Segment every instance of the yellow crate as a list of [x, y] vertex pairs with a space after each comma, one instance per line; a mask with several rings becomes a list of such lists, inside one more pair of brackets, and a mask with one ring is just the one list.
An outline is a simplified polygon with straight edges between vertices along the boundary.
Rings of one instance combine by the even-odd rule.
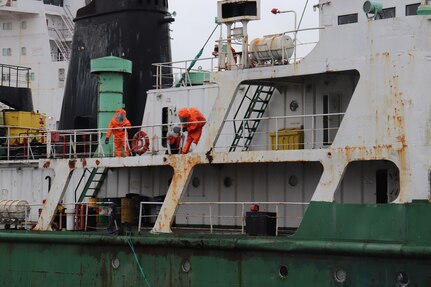
[[[304, 133], [302, 128], [293, 128], [291, 129], [286, 128], [282, 129], [277, 132], [270, 132], [271, 148], [273, 150], [296, 150], [304, 148]], [[278, 147], [277, 144], [277, 136], [278, 138]]]
[[9, 135], [11, 138], [12, 144], [20, 144], [24, 143], [24, 138], [30, 137], [30, 140], [36, 139], [39, 142], [43, 142], [42, 131], [46, 130], [46, 117], [45, 115], [33, 112], [15, 111], [4, 111], [4, 121], [6, 126], [11, 126]]

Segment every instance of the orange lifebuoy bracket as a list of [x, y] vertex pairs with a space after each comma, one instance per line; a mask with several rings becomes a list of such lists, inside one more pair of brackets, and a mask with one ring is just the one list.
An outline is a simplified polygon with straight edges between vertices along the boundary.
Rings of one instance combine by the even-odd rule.
[[132, 145], [132, 150], [135, 154], [140, 155], [141, 155], [148, 151], [150, 146], [150, 143], [148, 135], [143, 131], [141, 131], [143, 130], [139, 131], [133, 136]]

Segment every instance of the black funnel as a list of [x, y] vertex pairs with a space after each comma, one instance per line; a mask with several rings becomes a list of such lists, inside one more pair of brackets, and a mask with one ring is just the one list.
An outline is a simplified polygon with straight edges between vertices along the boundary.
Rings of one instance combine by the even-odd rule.
[[146, 93], [155, 83], [156, 68], [151, 63], [171, 62], [171, 50], [170, 46], [168, 0], [93, 0], [90, 4], [78, 10], [75, 22], [75, 31], [73, 39], [72, 51], [62, 108], [60, 123], [60, 129], [97, 128], [97, 76], [90, 73], [90, 63], [91, 59], [109, 56], [116, 56], [133, 61], [132, 76], [125, 76], [124, 87], [124, 100], [127, 116], [133, 125], [141, 125], [146, 101]]

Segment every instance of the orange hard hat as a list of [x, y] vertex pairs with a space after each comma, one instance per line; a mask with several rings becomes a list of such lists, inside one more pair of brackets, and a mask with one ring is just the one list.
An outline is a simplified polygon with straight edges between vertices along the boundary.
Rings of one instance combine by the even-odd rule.
[[181, 118], [188, 118], [190, 117], [190, 113], [187, 108], [183, 108], [178, 111], [178, 116]]

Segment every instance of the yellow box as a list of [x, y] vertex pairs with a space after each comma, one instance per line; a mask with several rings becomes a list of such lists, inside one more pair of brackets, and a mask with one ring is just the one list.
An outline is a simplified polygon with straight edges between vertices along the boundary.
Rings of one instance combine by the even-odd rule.
[[[271, 148], [273, 150], [296, 150], [304, 148], [304, 131], [300, 128], [286, 128], [282, 129], [277, 132], [270, 132]], [[278, 136], [278, 145], [276, 144]]]
[[4, 124], [11, 127], [9, 135], [11, 138], [11, 144], [23, 144], [25, 139], [36, 140], [41, 143], [45, 142], [42, 135], [46, 128], [46, 117], [45, 115], [33, 112], [15, 111], [4, 111]]

